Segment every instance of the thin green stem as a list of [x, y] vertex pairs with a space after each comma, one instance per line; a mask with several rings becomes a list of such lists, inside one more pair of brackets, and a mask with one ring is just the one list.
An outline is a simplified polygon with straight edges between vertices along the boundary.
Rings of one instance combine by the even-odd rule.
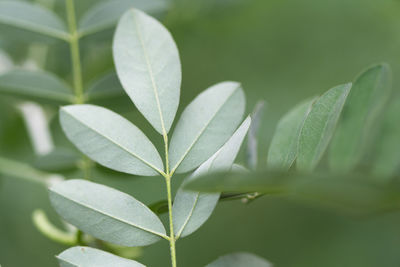
[[170, 228], [170, 236], [169, 240], [170, 244], [170, 250], [172, 267], [176, 267], [176, 252], [175, 243], [176, 241], [174, 231], [173, 223], [172, 206], [172, 202], [171, 183], [171, 177], [167, 176], [166, 179], [167, 192], [168, 200], [169, 222]]
[[77, 30], [76, 19], [75, 11], [74, 0], [66, 0], [66, 8], [68, 24], [70, 36], [69, 40], [71, 57], [72, 65], [73, 77], [74, 87], [76, 99], [76, 104], [82, 104], [84, 101], [83, 87], [82, 76], [80, 55], [79, 44], [79, 35]]

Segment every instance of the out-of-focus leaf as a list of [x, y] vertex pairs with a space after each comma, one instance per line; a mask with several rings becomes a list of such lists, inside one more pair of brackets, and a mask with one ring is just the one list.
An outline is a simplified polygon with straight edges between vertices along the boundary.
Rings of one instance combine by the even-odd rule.
[[40, 171], [28, 165], [28, 164], [13, 160], [0, 157], [0, 174], [11, 177], [22, 179], [29, 181], [47, 186], [52, 183], [52, 179], [61, 179], [61, 176], [48, 173]]
[[64, 40], [68, 40], [69, 36], [64, 23], [58, 16], [51, 11], [36, 5], [21, 1], [0, 1], [0, 24], [1, 24], [36, 33], [36, 34], [48, 36]]
[[201, 177], [186, 184], [186, 189], [204, 192], [258, 192], [268, 194], [274, 194], [294, 200], [304, 202], [315, 205], [321, 205], [352, 213], [366, 213], [389, 209], [400, 209], [400, 179], [395, 179], [387, 183], [383, 183], [379, 177], [372, 177], [364, 175], [350, 174], [345, 176], [341, 174], [316, 172], [308, 173], [301, 173], [282, 171], [258, 171], [260, 172], [240, 173], [224, 173], [212, 174], [208, 176]]
[[288, 170], [296, 159], [298, 151], [298, 146], [301, 130], [305, 120], [311, 109], [312, 104], [316, 98], [312, 98], [302, 102], [296, 106], [281, 118], [279, 122], [271, 143], [268, 154], [267, 163], [268, 169]]
[[332, 137], [345, 102], [351, 88], [351, 84], [346, 84], [335, 87], [331, 89], [314, 102], [310, 112], [305, 120], [300, 136], [298, 150], [298, 155], [296, 163], [297, 168], [302, 171], [311, 171], [316, 167], [324, 153]]
[[57, 105], [71, 103], [74, 101], [74, 95], [68, 86], [60, 79], [52, 74], [45, 72], [39, 71], [14, 70], [0, 75], [0, 94], [11, 95], [26, 100], [32, 100], [49, 104]]
[[178, 191], [175, 198], [173, 207], [174, 231], [176, 234], [176, 238], [187, 236], [197, 230], [211, 215], [219, 199], [220, 194], [211, 194], [188, 191], [183, 189], [184, 184], [192, 180], [201, 175], [215, 171], [222, 171], [230, 169], [237, 155], [251, 123], [250, 117], [248, 117], [221, 149], [216, 152], [212, 157], [201, 165], [192, 175], [185, 179], [181, 187]]
[[94, 266], [99, 267], [108, 267], [112, 266], [125, 267], [144, 267], [146, 266], [136, 261], [126, 259], [101, 250], [88, 247], [77, 246], [67, 249], [57, 256], [57, 258], [60, 264], [60, 267], [73, 267], [77, 266], [82, 267], [90, 267]]
[[87, 103], [89, 103], [109, 108], [114, 110], [121, 111], [131, 111], [133, 108], [131, 103], [120, 83], [116, 74], [114, 73], [109, 73], [94, 82], [89, 88], [86, 92]]
[[233, 133], [241, 120], [245, 109], [245, 99], [243, 91], [240, 84], [235, 82], [222, 82], [209, 88], [196, 97], [184, 110], [175, 128], [171, 141], [169, 152], [170, 164], [172, 172], [176, 171], [180, 173], [186, 172], [192, 170], [209, 158], [224, 144]]
[[179, 102], [180, 95], [181, 75], [181, 65], [178, 50], [174, 41], [171, 35], [165, 27], [155, 19], [136, 9], [133, 9], [126, 12], [119, 22], [116, 31], [113, 44], [113, 55], [118, 76], [125, 90], [135, 104], [138, 109], [150, 123], [159, 133], [164, 134], [168, 133], [176, 114]]
[[350, 93], [347, 98], [338, 126], [331, 143], [329, 154], [329, 161], [332, 170], [345, 172], [354, 169], [364, 155], [366, 146], [370, 140], [369, 139], [375, 135], [378, 128], [376, 122], [387, 103], [391, 93], [391, 86], [390, 81], [391, 74], [390, 67], [384, 63], [370, 68], [359, 76], [354, 83]]
[[130, 9], [135, 8], [139, 9], [147, 13], [151, 14], [155, 14], [160, 12], [166, 9], [167, 5], [166, 1], [160, 0], [111, 0], [100, 2], [93, 7], [86, 13], [83, 16], [79, 23], [79, 32], [81, 36], [84, 36], [100, 32], [114, 27], [124, 12]]
[[111, 169], [131, 174], [152, 176], [162, 172], [164, 167], [161, 158], [156, 149], [149, 139], [133, 124], [121, 116], [111, 111], [101, 107], [92, 105], [70, 105], [62, 108], [60, 112], [60, 121], [64, 131], [69, 139], [85, 154], [92, 159], [102, 165]]
[[85, 232], [95, 237], [108, 242], [123, 246], [142, 246], [151, 244], [157, 242], [161, 237], [165, 238], [165, 230], [163, 225], [157, 216], [148, 208], [145, 205], [134, 198], [124, 193], [103, 185], [94, 183], [84, 180], [70, 180], [57, 184], [50, 189], [50, 199], [53, 206], [58, 213], [68, 222]]
[[272, 267], [272, 264], [271, 264], [264, 259], [256, 255], [250, 253], [244, 252], [235, 252], [237, 253], [228, 254], [220, 257], [216, 260], [205, 266], [208, 267]]
[[374, 154], [373, 173], [376, 175], [388, 177], [396, 174], [400, 169], [400, 122], [399, 118], [400, 114], [400, 99], [396, 98], [391, 104], [386, 111], [383, 123], [382, 130], [375, 143], [376, 150]]
[[265, 108], [265, 101], [259, 101], [256, 105], [252, 114], [252, 122], [249, 131], [248, 135], [247, 148], [247, 160], [248, 164], [252, 169], [256, 169], [258, 161], [258, 133], [261, 122], [262, 114]]
[[64, 148], [57, 148], [47, 154], [37, 157], [33, 165], [36, 168], [46, 171], [53, 172], [57, 172], [75, 169], [77, 168], [80, 160], [81, 160], [81, 156], [79, 154], [72, 150]]

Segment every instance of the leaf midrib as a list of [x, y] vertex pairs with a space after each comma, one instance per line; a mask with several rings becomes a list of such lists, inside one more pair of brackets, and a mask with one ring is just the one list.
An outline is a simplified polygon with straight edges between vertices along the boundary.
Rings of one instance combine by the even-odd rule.
[[137, 12], [133, 11], [133, 17], [136, 30], [137, 36], [140, 42], [143, 52], [145, 58], [146, 64], [151, 81], [153, 90], [156, 100], [157, 107], [159, 114], [162, 131], [162, 134], [166, 136], [167, 132], [165, 128], [164, 120], [161, 108], [161, 106], [158, 93], [158, 87], [156, 83], [151, 63], [148, 54], [143, 38], [139, 23], [137, 20], [137, 16], [138, 16]]

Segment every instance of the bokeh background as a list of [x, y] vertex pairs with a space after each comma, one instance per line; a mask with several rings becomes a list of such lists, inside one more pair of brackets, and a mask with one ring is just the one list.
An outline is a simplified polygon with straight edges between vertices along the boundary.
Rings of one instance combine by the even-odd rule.
[[[166, 14], [160, 15], [160, 20], [170, 29], [179, 47], [183, 69], [183, 80], [180, 110], [200, 92], [212, 84], [225, 80], [236, 80], [242, 83], [247, 96], [249, 113], [260, 98], [267, 102], [259, 135], [260, 164], [264, 163], [273, 131], [280, 116], [296, 103], [310, 96], [322, 93], [336, 85], [351, 81], [364, 69], [374, 63], [388, 62], [393, 70], [393, 86], [398, 92], [400, 65], [400, 1], [390, 0], [174, 0]], [[211, 218], [201, 229], [177, 244], [179, 266], [202, 266], [224, 253], [236, 251], [249, 251], [264, 257], [279, 267], [390, 267], [400, 266], [400, 213], [393, 212], [359, 218], [324, 209], [304, 205], [276, 197], [263, 197], [247, 205], [237, 201], [221, 202]], [[4, 267], [35, 266], [42, 267], [58, 265], [54, 256], [66, 248], [46, 239], [33, 226], [31, 216], [33, 209], [43, 208], [56, 224], [59, 219], [49, 205], [46, 189], [33, 183], [4, 176], [0, 178], [0, 264]], [[0, 96], [0, 156], [31, 163], [36, 160], [20, 113], [15, 107], [16, 100]], [[93, 179], [129, 193], [147, 204], [163, 199], [166, 193], [161, 179], [151, 177], [143, 178], [103, 171], [93, 173]], [[82, 54], [85, 88], [100, 75], [113, 69], [110, 48], [111, 40], [83, 40]], [[58, 43], [50, 43], [44, 68], [70, 81], [70, 68], [68, 46]], [[22, 39], [15, 45], [15, 36], [0, 29], [0, 48], [7, 53], [19, 64], [28, 57], [41, 58], [30, 51], [30, 44]], [[144, 249], [140, 261], [150, 266], [169, 266], [169, 250], [167, 242], [162, 242]], [[134, 106], [126, 102], [123, 112], [146, 132], [156, 143], [159, 138], [141, 116], [136, 113]], [[59, 127], [50, 109], [49, 114], [56, 144], [69, 146]], [[81, 15], [97, 0], [77, 1], [77, 9]], [[55, 11], [65, 18], [63, 1], [55, 0]], [[178, 186], [182, 177], [178, 177], [174, 185]], [[242, 154], [238, 162], [245, 160]], [[80, 174], [69, 172], [69, 176]]]

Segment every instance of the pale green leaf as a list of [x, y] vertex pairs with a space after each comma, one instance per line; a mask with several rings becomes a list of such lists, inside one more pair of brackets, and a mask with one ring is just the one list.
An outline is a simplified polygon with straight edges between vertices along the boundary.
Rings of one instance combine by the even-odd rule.
[[186, 172], [192, 170], [209, 158], [225, 143], [235, 130], [242, 118], [245, 107], [245, 99], [243, 91], [240, 84], [235, 82], [222, 82], [209, 88], [196, 97], [184, 110], [175, 128], [170, 145], [169, 154], [170, 164], [172, 172], [176, 171], [180, 173]]
[[145, 205], [134, 198], [124, 193], [103, 185], [83, 180], [70, 180], [57, 184], [50, 189], [50, 199], [53, 206], [60, 216], [73, 225], [85, 232], [99, 239], [122, 246], [127, 246], [131, 247], [148, 245], [158, 241], [161, 237], [166, 238], [165, 228], [157, 216]]
[[0, 94], [14, 96], [26, 100], [32, 100], [56, 105], [70, 103], [74, 102], [74, 96], [70, 88], [60, 79], [52, 74], [46, 72], [40, 71], [13, 70], [0, 75]]
[[375, 124], [377, 122], [382, 111], [386, 105], [391, 93], [390, 79], [391, 75], [390, 67], [385, 64], [372, 67], [359, 76], [354, 83], [343, 109], [343, 114], [339, 121], [338, 126], [331, 143], [329, 154], [329, 160], [331, 168], [336, 171], [348, 171], [354, 168], [362, 159], [365, 153], [366, 146], [370, 140], [376, 133], [377, 128]]
[[311, 171], [316, 167], [323, 155], [332, 137], [347, 97], [351, 89], [352, 84], [345, 84], [332, 88], [314, 102], [310, 112], [306, 118], [301, 131], [298, 149], [298, 155], [296, 165], [299, 170], [306, 171]]
[[129, 260], [112, 254], [101, 250], [89, 247], [78, 246], [67, 249], [60, 254], [57, 257], [60, 267], [108, 267], [114, 266], [123, 267], [145, 267], [145, 265], [133, 260]]
[[1, 24], [36, 33], [36, 34], [43, 35], [65, 40], [68, 40], [69, 36], [64, 23], [58, 16], [51, 11], [41, 7], [40, 5], [35, 5], [30, 3], [19, 1], [0, 1], [0, 24]]
[[119, 19], [125, 11], [130, 9], [135, 8], [142, 10], [142, 11], [154, 14], [165, 10], [167, 5], [165, 1], [161, 0], [109, 0], [100, 2], [94, 6], [87, 12], [83, 16], [79, 23], [79, 32], [81, 36], [89, 35], [103, 31], [114, 27], [117, 23]]
[[216, 260], [205, 266], [208, 267], [272, 267], [272, 264], [271, 264], [264, 259], [256, 255], [250, 253], [244, 252], [235, 252], [237, 253], [228, 254], [220, 257]]
[[134, 125], [126, 119], [115, 113], [104, 108], [92, 105], [71, 105], [61, 108], [60, 115], [60, 121], [63, 129], [69, 139], [85, 154], [95, 161], [102, 165], [111, 169], [131, 174], [140, 175], [156, 175], [163, 171], [163, 163], [156, 149], [149, 139]]
[[400, 111], [400, 98], [397, 98], [390, 104], [384, 115], [383, 123], [381, 131], [376, 140], [375, 143], [376, 150], [374, 154], [373, 170], [372, 171], [375, 175], [387, 177], [394, 175], [400, 171], [400, 125], [399, 121]]
[[113, 44], [113, 52], [114, 60], [118, 76], [125, 90], [135, 104], [138, 109], [150, 123], [159, 133], [164, 134], [168, 133], [176, 114], [179, 102], [181, 79], [181, 65], [178, 50], [174, 41], [171, 35], [165, 27], [155, 19], [136, 9], [133, 9], [126, 12], [119, 22], [116, 31]]
[[239, 151], [241, 145], [251, 124], [251, 120], [249, 116], [242, 124], [232, 136], [224, 145], [221, 149], [217, 151], [214, 155], [200, 166], [192, 175], [185, 179], [177, 193], [174, 201], [173, 210], [173, 217], [174, 231], [176, 234], [176, 238], [187, 236], [197, 230], [211, 215], [219, 199], [220, 195], [219, 193], [215, 194], [202, 193], [184, 190], [183, 187], [187, 182], [192, 180], [201, 175], [204, 175], [210, 172], [228, 170], [230, 169]]
[[291, 167], [297, 156], [300, 134], [305, 120], [311, 109], [312, 103], [316, 100], [315, 98], [304, 101], [297, 105], [280, 119], [274, 134], [268, 153], [267, 164], [268, 168], [272, 169], [287, 170]]

